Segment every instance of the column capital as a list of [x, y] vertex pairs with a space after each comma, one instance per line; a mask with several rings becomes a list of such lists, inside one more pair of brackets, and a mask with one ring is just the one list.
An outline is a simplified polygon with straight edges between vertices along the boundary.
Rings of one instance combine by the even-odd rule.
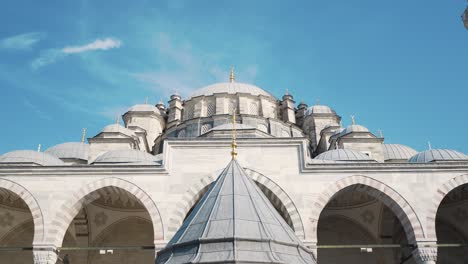
[[418, 247], [414, 249], [412, 253], [415, 260], [418, 264], [435, 264], [437, 260], [437, 247], [430, 247], [418, 244]]
[[35, 247], [33, 250], [34, 264], [56, 264], [58, 256], [54, 247]]

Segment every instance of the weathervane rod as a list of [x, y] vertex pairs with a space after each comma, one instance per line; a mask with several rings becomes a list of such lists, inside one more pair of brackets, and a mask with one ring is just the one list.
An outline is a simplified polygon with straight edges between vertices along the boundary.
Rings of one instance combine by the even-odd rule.
[[233, 125], [232, 131], [232, 135], [231, 152], [231, 156], [233, 160], [235, 160], [237, 155], [237, 151], [236, 150], [237, 146], [236, 139], [236, 126], [235, 128], [236, 122], [236, 108], [234, 108], [232, 115], [232, 127]]
[[84, 143], [85, 141], [86, 132], [86, 128], [83, 128], [82, 133], [81, 142]]

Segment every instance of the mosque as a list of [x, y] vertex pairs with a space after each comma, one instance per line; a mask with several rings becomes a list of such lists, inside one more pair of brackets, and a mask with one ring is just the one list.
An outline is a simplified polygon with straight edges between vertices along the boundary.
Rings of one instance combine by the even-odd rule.
[[211, 263], [358, 264], [364, 263], [391, 264], [449, 264], [468, 263], [468, 226], [468, 156], [453, 149], [430, 149], [419, 152], [408, 146], [388, 143], [381, 133], [375, 134], [352, 118], [352, 125], [343, 128], [340, 116], [331, 107], [318, 104], [310, 106], [303, 102], [297, 104], [288, 92], [281, 99], [254, 85], [237, 82], [232, 70], [228, 81], [210, 85], [196, 90], [186, 98], [174, 93], [167, 103], [133, 105], [116, 123], [106, 126], [95, 136], [76, 142], [60, 143], [44, 151], [18, 150], [0, 155], [0, 263], [21, 264], [29, 263], [42, 264], [68, 263], [77, 264], [125, 264], [130, 263], [153, 264]]

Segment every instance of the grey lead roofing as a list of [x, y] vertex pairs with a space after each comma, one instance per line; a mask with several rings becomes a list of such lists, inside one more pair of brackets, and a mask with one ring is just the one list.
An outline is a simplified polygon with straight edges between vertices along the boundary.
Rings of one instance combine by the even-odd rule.
[[422, 163], [442, 161], [468, 161], [468, 156], [460, 152], [454, 150], [446, 149], [431, 149], [419, 153], [415, 155], [408, 160], [408, 162], [413, 163]]
[[237, 161], [232, 160], [206, 192], [171, 240], [164, 249], [159, 252], [155, 264], [209, 263], [274, 263], [295, 264], [316, 263], [313, 255], [298, 239], [291, 228], [280, 215], [262, 192], [246, 174]]

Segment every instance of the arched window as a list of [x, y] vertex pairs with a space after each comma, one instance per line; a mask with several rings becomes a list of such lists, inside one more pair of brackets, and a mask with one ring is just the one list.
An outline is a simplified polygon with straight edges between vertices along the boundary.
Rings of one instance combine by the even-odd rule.
[[203, 124], [201, 128], [201, 132], [200, 134], [202, 135], [208, 132], [212, 127], [212, 125], [208, 123], [204, 124]]
[[249, 114], [252, 115], [259, 115], [259, 111], [258, 104], [254, 102], [250, 104], [249, 109]]
[[209, 101], [207, 104], [207, 116], [211, 116], [216, 114], [216, 106], [214, 101]]
[[185, 138], [186, 137], [186, 133], [185, 129], [180, 131], [179, 130], [177, 137], [180, 138]]

